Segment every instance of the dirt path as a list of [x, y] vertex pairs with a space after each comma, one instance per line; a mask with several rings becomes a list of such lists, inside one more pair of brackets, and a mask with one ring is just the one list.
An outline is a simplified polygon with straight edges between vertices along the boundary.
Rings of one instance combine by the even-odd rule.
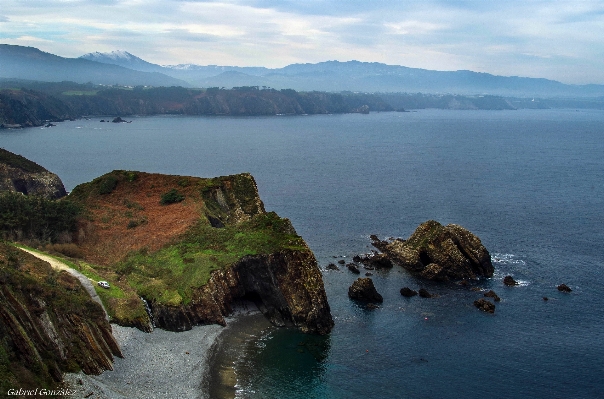
[[71, 268], [64, 263], [50, 256], [46, 255], [26, 249], [20, 248], [22, 250], [38, 258], [47, 262], [56, 270], [65, 271], [77, 278], [93, 300], [101, 305], [105, 313], [105, 319], [110, 320], [100, 298], [96, 292], [94, 286], [94, 282], [87, 277], [81, 273]]

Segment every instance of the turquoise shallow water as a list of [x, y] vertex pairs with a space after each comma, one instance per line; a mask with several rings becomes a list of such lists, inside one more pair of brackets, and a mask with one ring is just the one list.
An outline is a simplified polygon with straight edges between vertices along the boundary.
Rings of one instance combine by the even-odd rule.
[[[248, 398], [475, 398], [488, 396], [500, 398], [604, 398], [604, 322], [602, 317], [604, 217], [604, 113], [600, 111], [542, 110], [468, 112], [428, 110], [419, 112], [295, 117], [237, 118], [147, 117], [126, 124], [98, 123], [100, 119], [62, 123], [54, 128], [0, 132], [0, 146], [38, 162], [61, 176], [68, 189], [116, 168], [200, 176], [213, 176], [249, 171], [255, 176], [266, 208], [289, 218], [317, 255], [320, 265], [368, 250], [369, 235], [408, 237], [418, 224], [428, 219], [460, 224], [477, 234], [493, 255], [496, 276], [477, 285], [494, 290], [503, 298], [493, 317], [479, 312], [471, 304], [480, 294], [454, 286], [422, 284], [398, 268], [372, 276], [385, 301], [381, 308], [371, 312], [359, 308], [346, 298], [347, 288], [356, 277], [346, 272], [324, 272], [324, 281], [337, 326], [328, 338], [311, 338], [290, 330], [270, 330], [259, 340], [250, 342], [238, 364], [238, 396]], [[398, 289], [406, 285], [416, 288], [423, 286], [440, 295], [436, 299], [402, 298]], [[523, 284], [514, 288], [504, 288], [500, 280], [509, 273]], [[559, 293], [554, 287], [562, 281], [574, 289], [570, 295]]]

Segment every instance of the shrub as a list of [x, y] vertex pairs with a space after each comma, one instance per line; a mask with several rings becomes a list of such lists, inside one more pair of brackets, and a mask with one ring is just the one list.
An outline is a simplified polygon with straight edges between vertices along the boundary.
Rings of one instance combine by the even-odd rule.
[[118, 183], [118, 178], [112, 175], [108, 175], [102, 179], [99, 185], [99, 193], [103, 195], [106, 194], [110, 194], [116, 187]]
[[160, 204], [165, 205], [176, 203], [183, 201], [185, 197], [175, 189], [173, 189], [163, 194], [161, 197]]

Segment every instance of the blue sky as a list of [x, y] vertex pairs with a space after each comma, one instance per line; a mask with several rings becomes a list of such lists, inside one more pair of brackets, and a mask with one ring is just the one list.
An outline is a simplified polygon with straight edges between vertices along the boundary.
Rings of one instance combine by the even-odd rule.
[[438, 70], [470, 70], [508, 76], [512, 75], [547, 78], [575, 84], [604, 83], [604, 0], [508, 1], [475, 0], [471, 1], [302, 0], [298, 1], [250, 0], [212, 1], [186, 0], [3, 0], [0, 9], [0, 43], [30, 46], [65, 57], [75, 57], [94, 51], [125, 50], [153, 63], [176, 64], [180, 63], [280, 67], [293, 63], [358, 60]]

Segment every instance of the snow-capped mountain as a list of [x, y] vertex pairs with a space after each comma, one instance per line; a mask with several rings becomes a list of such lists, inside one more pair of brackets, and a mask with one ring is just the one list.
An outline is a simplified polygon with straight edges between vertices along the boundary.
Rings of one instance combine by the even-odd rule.
[[100, 53], [102, 52], [94, 52], [83, 55], [80, 58], [98, 62], [108, 64], [118, 65], [124, 67], [135, 70], [147, 72], [163, 72], [163, 68], [158, 65], [150, 63], [126, 51], [120, 50], [113, 50], [115, 51]]

